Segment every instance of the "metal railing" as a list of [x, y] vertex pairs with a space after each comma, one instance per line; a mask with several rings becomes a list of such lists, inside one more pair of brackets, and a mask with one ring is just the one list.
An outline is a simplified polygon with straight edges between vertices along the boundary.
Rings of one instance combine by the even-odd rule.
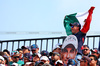
[[[62, 36], [64, 37], [60, 37], [46, 38], [41, 38], [31, 39], [27, 39], [13, 40], [6, 40], [0, 41], [0, 51], [4, 51], [2, 50], [7, 49], [10, 51], [16, 50], [17, 49], [22, 47], [20, 46], [29, 46], [33, 44], [37, 44], [39, 47], [41, 53], [42, 50], [46, 50], [50, 52], [51, 51], [52, 51], [55, 45], [55, 44], [59, 43], [63, 43], [63, 39], [64, 40], [66, 36]], [[97, 48], [98, 48], [99, 41], [100, 39], [100, 35], [95, 35], [97, 36], [86, 36], [85, 43], [84, 44], [90, 45], [88, 46], [92, 48], [90, 49]]]

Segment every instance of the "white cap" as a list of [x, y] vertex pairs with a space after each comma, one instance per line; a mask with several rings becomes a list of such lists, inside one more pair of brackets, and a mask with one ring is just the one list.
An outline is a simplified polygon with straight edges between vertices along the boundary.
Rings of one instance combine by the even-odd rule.
[[5, 61], [3, 57], [1, 56], [0, 55], [0, 60]]
[[72, 44], [75, 48], [76, 50], [78, 47], [78, 42], [77, 37], [73, 35], [68, 35], [70, 36], [67, 36], [62, 45], [62, 49], [64, 49], [67, 45]]
[[45, 61], [49, 60], [47, 56], [43, 56], [39, 59], [42, 60], [47, 60]]
[[62, 60], [57, 60], [55, 63], [55, 64], [59, 63], [63, 64]]
[[57, 43], [53, 49], [54, 51], [56, 48], [60, 48], [60, 47]]
[[25, 66], [26, 65], [28, 65], [32, 63], [33, 62], [26, 62]]
[[11, 64], [17, 66], [19, 65], [16, 63]]

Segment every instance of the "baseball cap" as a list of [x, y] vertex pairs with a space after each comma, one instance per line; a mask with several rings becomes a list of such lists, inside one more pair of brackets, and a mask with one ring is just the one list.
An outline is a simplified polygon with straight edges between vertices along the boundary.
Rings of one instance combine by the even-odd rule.
[[41, 50], [41, 55], [44, 56], [49, 56], [49, 55], [48, 51], [44, 50], [42, 52]]
[[96, 48], [92, 49], [91, 48], [91, 52], [93, 52], [98, 53], [98, 49]]
[[40, 59], [40, 62], [42, 60], [46, 60], [46, 61], [50, 59], [46, 56], [42, 56]]
[[25, 53], [24, 56], [25, 57], [29, 59], [31, 61], [32, 61], [32, 57], [30, 53]]
[[60, 56], [61, 55], [57, 52], [50, 52], [50, 56], [54, 55], [52, 54], [56, 55]]
[[70, 35], [66, 37], [62, 45], [62, 49], [64, 49], [67, 45], [72, 44], [75, 48], [76, 50], [78, 47], [78, 42], [77, 37], [73, 35]]
[[21, 49], [28, 49], [30, 52], [31, 48], [28, 46], [22, 46]]
[[58, 60], [54, 63], [56, 64], [60, 63], [63, 64], [62, 60]]
[[11, 57], [12, 56], [20, 53], [17, 51], [12, 51], [11, 53]]
[[1, 55], [0, 58], [0, 60], [4, 61], [4, 59]]
[[38, 45], [37, 44], [33, 44], [31, 47], [31, 50], [36, 50], [37, 47], [38, 49]]
[[58, 45], [57, 43], [53, 49], [54, 51], [56, 48], [60, 48], [60, 46], [61, 44], [59, 42]]
[[81, 24], [77, 22], [73, 22], [75, 23], [70, 23], [70, 26], [74, 26], [81, 27]]

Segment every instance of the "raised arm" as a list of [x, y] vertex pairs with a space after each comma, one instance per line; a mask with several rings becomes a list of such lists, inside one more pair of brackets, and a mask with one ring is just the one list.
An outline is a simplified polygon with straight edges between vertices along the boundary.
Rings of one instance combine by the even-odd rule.
[[95, 7], [92, 7], [88, 10], [89, 14], [87, 18], [83, 27], [81, 30], [81, 32], [86, 33], [87, 33], [90, 27], [90, 25], [92, 18], [92, 14]]

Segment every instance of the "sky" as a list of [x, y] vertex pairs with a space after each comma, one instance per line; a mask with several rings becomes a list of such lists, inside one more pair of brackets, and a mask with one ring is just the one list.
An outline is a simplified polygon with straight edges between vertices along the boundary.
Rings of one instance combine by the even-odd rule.
[[87, 35], [100, 35], [99, 25], [100, 25], [99, 19], [100, 11], [100, 0], [0, 0], [0, 26], [1, 24], [0, 31], [0, 40], [7, 40], [20, 39], [37, 38], [54, 37], [66, 36], [65, 30], [63, 25], [63, 21], [65, 16], [66, 15], [78, 12], [84, 12], [88, 11], [91, 6], [95, 6], [95, 10], [94, 10], [91, 24], [89, 32], [88, 31]]
[[0, 40], [8, 40], [25, 39], [38, 38], [53, 37], [57, 37], [66, 36], [66, 34], [65, 29], [63, 24], [64, 18], [67, 15], [74, 13], [85, 12], [89, 10], [91, 6], [95, 6], [94, 13], [93, 11], [92, 21], [90, 26], [90, 30], [88, 31], [87, 35], [100, 35], [100, 30], [99, 28], [100, 24], [99, 20], [100, 10], [100, 0], [0, 0]]

